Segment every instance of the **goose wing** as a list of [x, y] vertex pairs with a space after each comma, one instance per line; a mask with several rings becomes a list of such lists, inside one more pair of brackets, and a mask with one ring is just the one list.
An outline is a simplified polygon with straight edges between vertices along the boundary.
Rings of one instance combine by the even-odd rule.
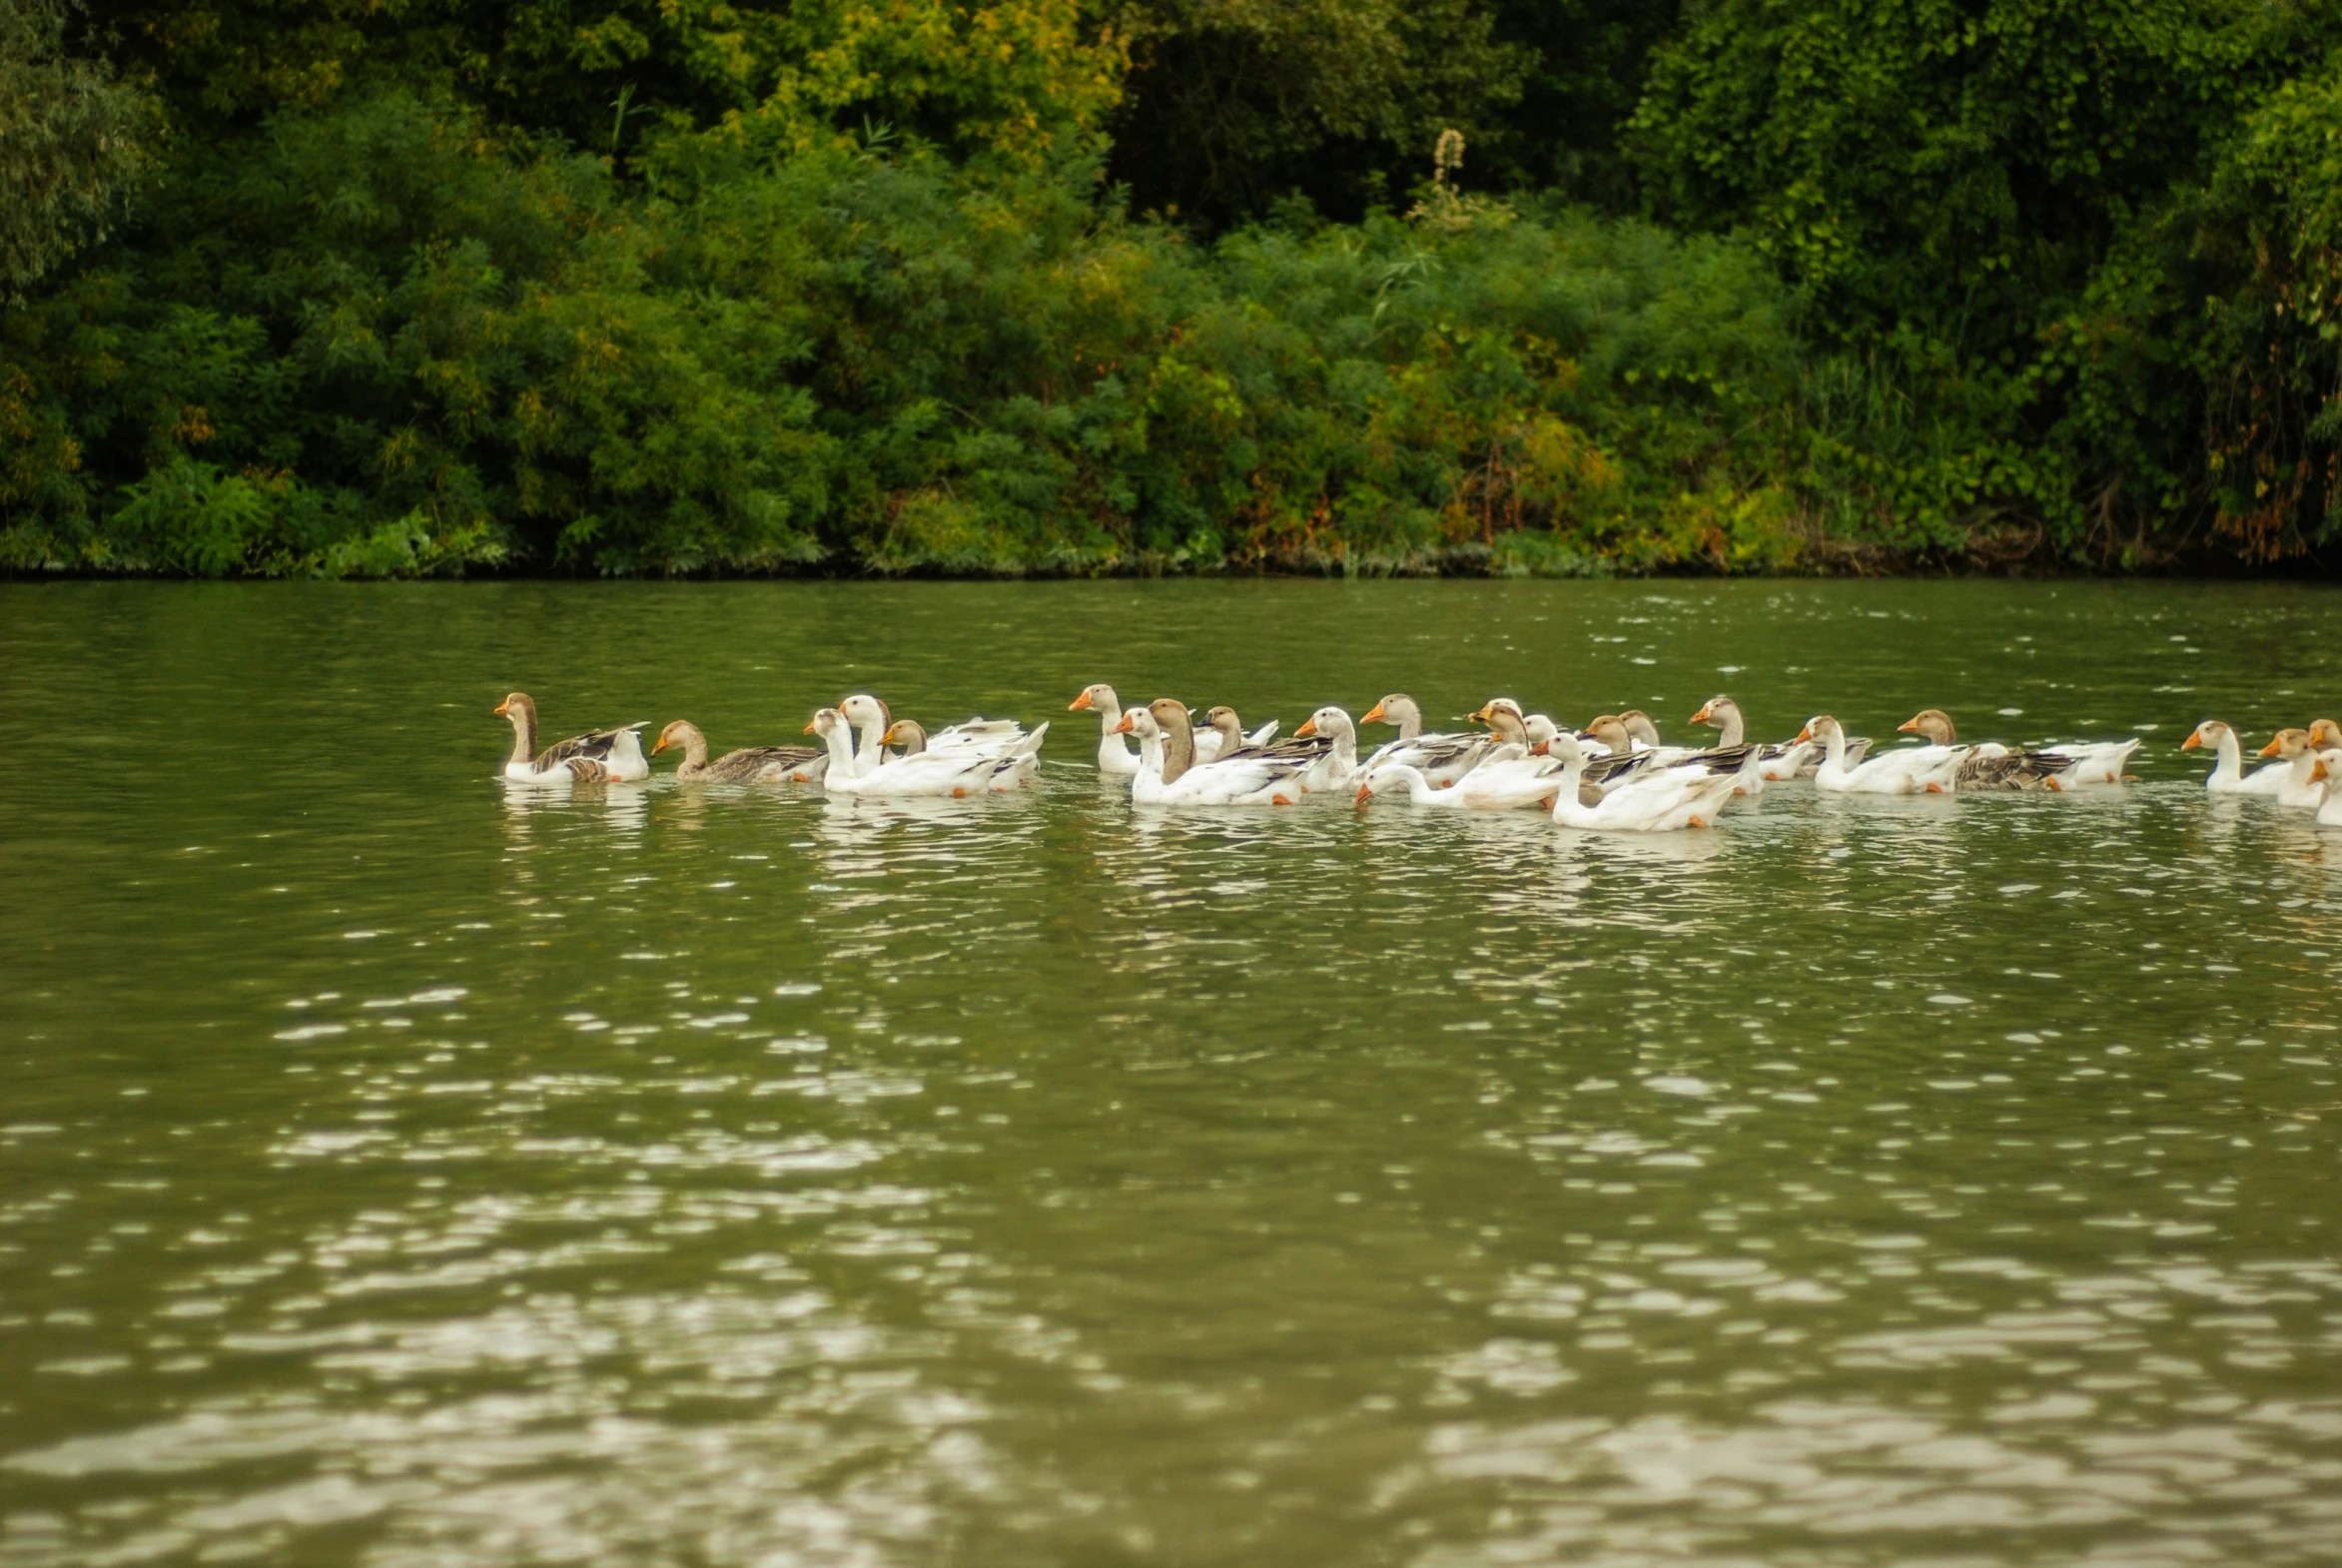
[[2047, 781], [2074, 766], [2073, 759], [2058, 752], [2032, 752], [1998, 749], [1988, 753], [1980, 747], [1959, 764], [1953, 776], [1956, 789], [1963, 791], [2017, 791], [2045, 789]]
[[648, 721], [638, 721], [632, 724], [576, 736], [553, 744], [539, 753], [533, 765], [538, 772], [547, 771], [573, 760], [582, 759], [607, 764], [624, 739], [635, 735]]
[[720, 757], [709, 765], [702, 777], [720, 782], [779, 781], [820, 761], [826, 763], [826, 750], [800, 746], [761, 746], [736, 749]]

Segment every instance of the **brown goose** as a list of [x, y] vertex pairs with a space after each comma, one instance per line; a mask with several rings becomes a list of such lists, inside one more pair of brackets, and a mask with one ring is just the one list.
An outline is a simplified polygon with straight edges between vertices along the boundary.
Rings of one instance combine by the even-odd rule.
[[805, 746], [763, 746], [736, 749], [710, 761], [705, 733], [687, 720], [677, 720], [665, 726], [652, 749], [653, 757], [671, 746], [681, 748], [684, 757], [675, 770], [675, 778], [705, 782], [775, 783], [816, 779], [827, 766], [826, 752]]
[[[1813, 779], [1826, 755], [1823, 746], [1810, 740], [1782, 745], [1766, 744], [1759, 773], [1770, 783], [1800, 778]], [[1720, 749], [1747, 744], [1746, 720], [1734, 699], [1720, 694], [1703, 705], [1689, 720], [1692, 724], [1713, 726], [1719, 730], [1717, 744]], [[1869, 737], [1847, 736], [1845, 740], [1848, 768], [1859, 766], [1873, 743]]]
[[493, 712], [509, 719], [515, 734], [514, 749], [503, 770], [503, 777], [522, 782], [564, 778], [582, 781], [636, 781], [647, 777], [650, 769], [639, 745], [639, 730], [644, 722], [572, 737], [536, 751], [538, 724], [534, 702], [524, 692], [510, 692]]
[[1215, 705], [1206, 711], [1203, 726], [1196, 732], [1198, 736], [1207, 731], [1217, 738], [1217, 747], [1207, 757], [1201, 746], [1197, 747], [1197, 761], [1232, 760], [1237, 757], [1258, 755], [1291, 757], [1312, 762], [1330, 748], [1331, 740], [1315, 739], [1299, 734], [1281, 741], [1274, 740], [1279, 721], [1271, 720], [1248, 735], [1242, 728], [1238, 715], [1227, 705]]
[[[2014, 750], [1994, 742], [1970, 746], [1966, 756], [1953, 771], [1952, 786], [1958, 791], [2017, 791], [2057, 789], [2057, 780], [2073, 766], [2073, 759], [2059, 752]], [[1917, 733], [1935, 746], [1950, 747], [1957, 745], [1955, 726], [1944, 710], [1927, 708], [1899, 726], [1899, 733]]]

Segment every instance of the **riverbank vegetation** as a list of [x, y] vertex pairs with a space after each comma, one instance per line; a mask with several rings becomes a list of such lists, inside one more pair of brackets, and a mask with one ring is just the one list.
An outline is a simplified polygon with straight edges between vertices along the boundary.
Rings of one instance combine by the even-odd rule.
[[861, 570], [889, 572], [1841, 570], [1952, 566], [2228, 569], [2321, 559], [2342, 525], [2342, 0], [1710, 1], [1348, 0], [0, 0], [0, 568], [192, 574]]

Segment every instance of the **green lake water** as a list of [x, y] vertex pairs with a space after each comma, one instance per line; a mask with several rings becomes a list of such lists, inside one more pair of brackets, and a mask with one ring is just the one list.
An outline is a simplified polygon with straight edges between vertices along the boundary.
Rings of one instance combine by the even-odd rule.
[[[1272, 583], [0, 586], [0, 1563], [1010, 1565], [2342, 1563], [2342, 834], [2263, 801], [2207, 801], [2179, 741], [2208, 714], [2251, 734], [2342, 711], [2333, 593], [2294, 586], [1931, 583]], [[1572, 721], [1632, 703], [1671, 726], [1724, 690], [1774, 739], [1821, 710], [1884, 740], [1919, 706], [1948, 707], [1974, 739], [2144, 735], [2133, 786], [2086, 797], [1834, 798], [1778, 787], [1704, 834], [1586, 837], [1532, 813], [1468, 817], [1318, 798], [1291, 810], [1148, 814], [1095, 776], [1096, 721], [1063, 708], [1092, 680], [1268, 719], [1411, 689], [1440, 723], [1503, 693]], [[723, 747], [796, 738], [813, 707], [865, 688], [929, 723], [980, 713], [1056, 721], [1030, 798], [904, 806], [676, 785], [507, 793], [498, 699], [534, 694], [549, 732], [689, 716]]]

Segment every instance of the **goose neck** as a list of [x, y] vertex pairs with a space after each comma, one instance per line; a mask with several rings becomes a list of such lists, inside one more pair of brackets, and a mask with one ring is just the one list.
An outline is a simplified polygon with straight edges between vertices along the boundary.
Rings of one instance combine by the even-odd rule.
[[885, 761], [885, 737], [892, 724], [891, 713], [886, 704], [873, 697], [871, 704], [876, 716], [859, 724], [860, 745], [851, 758], [854, 771], [868, 774]]
[[677, 777], [688, 778], [704, 772], [708, 766], [708, 747], [704, 734], [695, 726], [684, 725], [676, 727], [676, 735], [685, 755], [676, 770]]
[[514, 748], [510, 759], [512, 764], [524, 768], [532, 766], [536, 751], [536, 719], [531, 707], [514, 704], [506, 710], [515, 734]]
[[1167, 727], [1161, 726], [1162, 776], [1167, 785], [1174, 782], [1192, 768], [1195, 762], [1194, 743], [1191, 727], [1183, 722], [1175, 722]]
[[855, 777], [855, 757], [851, 739], [850, 727], [842, 718], [822, 729], [822, 737], [828, 750], [831, 772], [841, 779]]

